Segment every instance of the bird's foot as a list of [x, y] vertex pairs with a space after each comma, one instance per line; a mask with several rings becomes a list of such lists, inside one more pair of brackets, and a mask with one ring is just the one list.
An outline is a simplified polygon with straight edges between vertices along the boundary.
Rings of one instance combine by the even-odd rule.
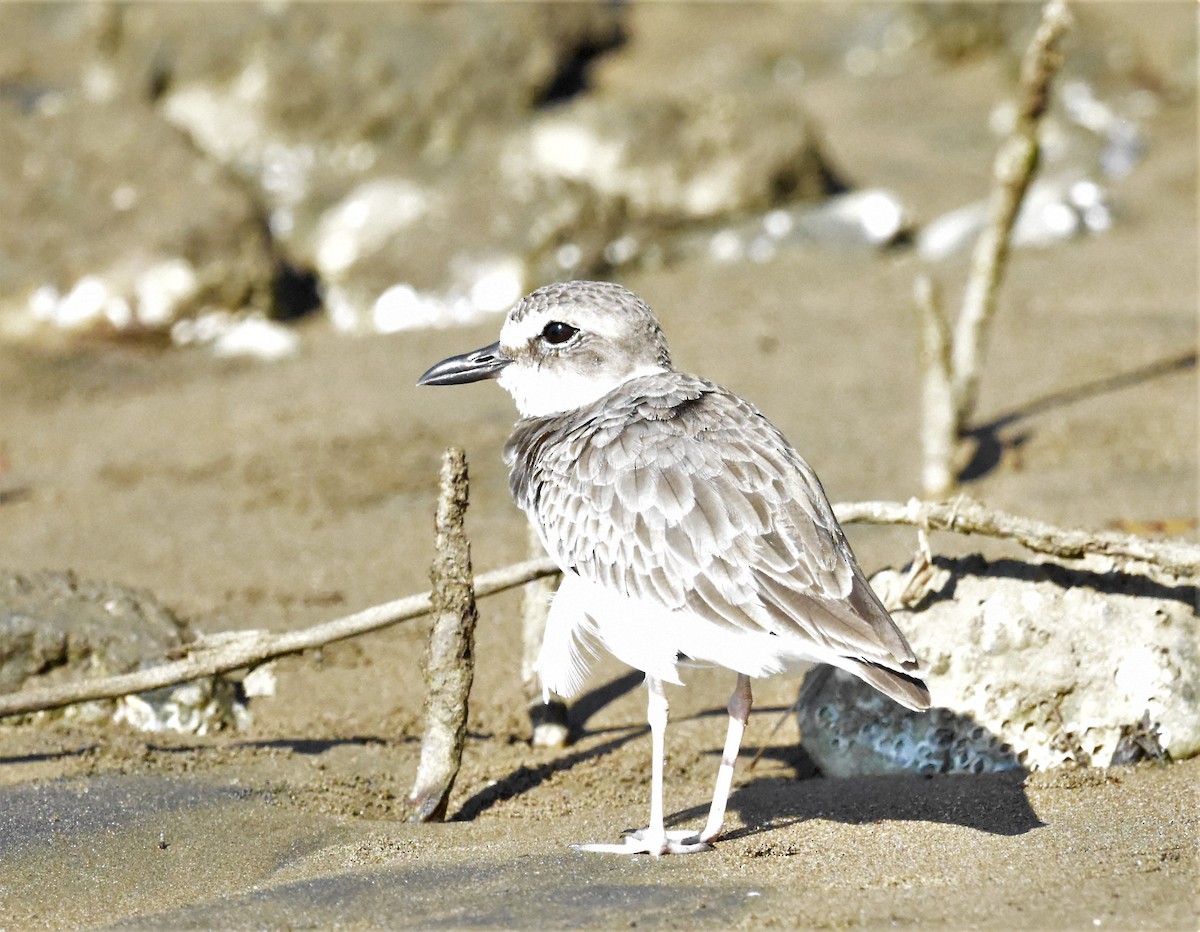
[[649, 854], [656, 857], [667, 854], [686, 854], [712, 850], [712, 845], [700, 839], [699, 834], [693, 831], [683, 830], [668, 831], [661, 834], [653, 834], [647, 829], [625, 832], [623, 842], [614, 844], [582, 844], [570, 846], [575, 850], [598, 853], [608, 853], [632, 855], [637, 854]]

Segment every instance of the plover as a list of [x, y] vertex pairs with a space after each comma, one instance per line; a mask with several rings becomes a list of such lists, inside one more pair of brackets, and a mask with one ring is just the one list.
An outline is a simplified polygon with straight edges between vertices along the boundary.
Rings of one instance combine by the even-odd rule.
[[[657, 855], [705, 850], [720, 836], [737, 755], [751, 706], [751, 679], [825, 663], [848, 670], [909, 709], [926, 709], [931, 701], [914, 653], [864, 578], [815, 473], [777, 429], [753, 405], [708, 380], [673, 369], [665, 337], [649, 306], [617, 284], [579, 281], [543, 286], [510, 309], [497, 343], [438, 363], [421, 376], [418, 385], [452, 385], [494, 378], [512, 395], [521, 416], [504, 450], [513, 495], [564, 574], [551, 608], [537, 666], [544, 689], [568, 698], [579, 691], [599, 647], [646, 674], [652, 749], [650, 825], [616, 844], [581, 845], [584, 850]], [[701, 831], [665, 831], [663, 809], [664, 735], [669, 711], [664, 683], [681, 684], [680, 666], [713, 663], [737, 673], [736, 687], [728, 704], [728, 732], [708, 818]]]

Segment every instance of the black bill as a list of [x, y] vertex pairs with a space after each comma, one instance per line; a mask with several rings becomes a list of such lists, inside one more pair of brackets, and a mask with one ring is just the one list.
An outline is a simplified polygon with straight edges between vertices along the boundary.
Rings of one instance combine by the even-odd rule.
[[501, 351], [499, 341], [488, 346], [460, 355], [448, 358], [436, 364], [426, 371], [418, 380], [417, 385], [457, 385], [487, 379], [496, 378], [504, 367], [513, 361]]

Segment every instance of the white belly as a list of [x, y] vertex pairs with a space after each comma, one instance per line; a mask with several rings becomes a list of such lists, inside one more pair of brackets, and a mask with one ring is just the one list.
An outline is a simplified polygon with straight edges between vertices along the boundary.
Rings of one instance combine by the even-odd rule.
[[588, 582], [573, 573], [566, 573], [551, 605], [544, 639], [536, 667], [545, 689], [569, 698], [581, 689], [598, 647], [606, 650], [625, 663], [663, 681], [680, 684], [679, 665], [713, 664], [755, 677], [803, 668], [817, 659], [793, 639], [713, 623], [691, 612], [667, 611], [661, 607], [631, 599]]

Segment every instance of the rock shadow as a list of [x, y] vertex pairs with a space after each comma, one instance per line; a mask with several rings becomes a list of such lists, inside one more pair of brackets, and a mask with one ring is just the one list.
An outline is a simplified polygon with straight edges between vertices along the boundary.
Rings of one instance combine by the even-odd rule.
[[1063, 589], [1086, 588], [1108, 595], [1125, 595], [1178, 602], [1193, 609], [1200, 604], [1200, 586], [1183, 582], [1171, 584], [1136, 573], [1129, 573], [1116, 570], [1105, 572], [1069, 567], [1053, 562], [1031, 562], [1009, 558], [989, 560], [977, 553], [959, 558], [936, 555], [933, 559], [934, 565], [949, 572], [951, 578], [940, 589], [930, 592], [909, 611], [920, 612], [939, 602], [952, 601], [955, 597], [958, 580], [963, 576], [1002, 577], [1028, 583], [1049, 582]]
[[[316, 756], [335, 748], [345, 746], [372, 747], [385, 747], [389, 745], [416, 743], [420, 738], [409, 736], [400, 736], [394, 739], [386, 739], [374, 736], [350, 736], [345, 738], [325, 739], [287, 738], [241, 741], [234, 742], [227, 747], [234, 750], [280, 749], [307, 756]], [[183, 750], [186, 748], [166, 747], [154, 747], [154, 750], [165, 751]]]
[[100, 745], [96, 743], [90, 743], [82, 746], [58, 750], [35, 752], [16, 755], [0, 755], [0, 766], [25, 764], [56, 761], [64, 761], [68, 759], [87, 756], [100, 750]]

